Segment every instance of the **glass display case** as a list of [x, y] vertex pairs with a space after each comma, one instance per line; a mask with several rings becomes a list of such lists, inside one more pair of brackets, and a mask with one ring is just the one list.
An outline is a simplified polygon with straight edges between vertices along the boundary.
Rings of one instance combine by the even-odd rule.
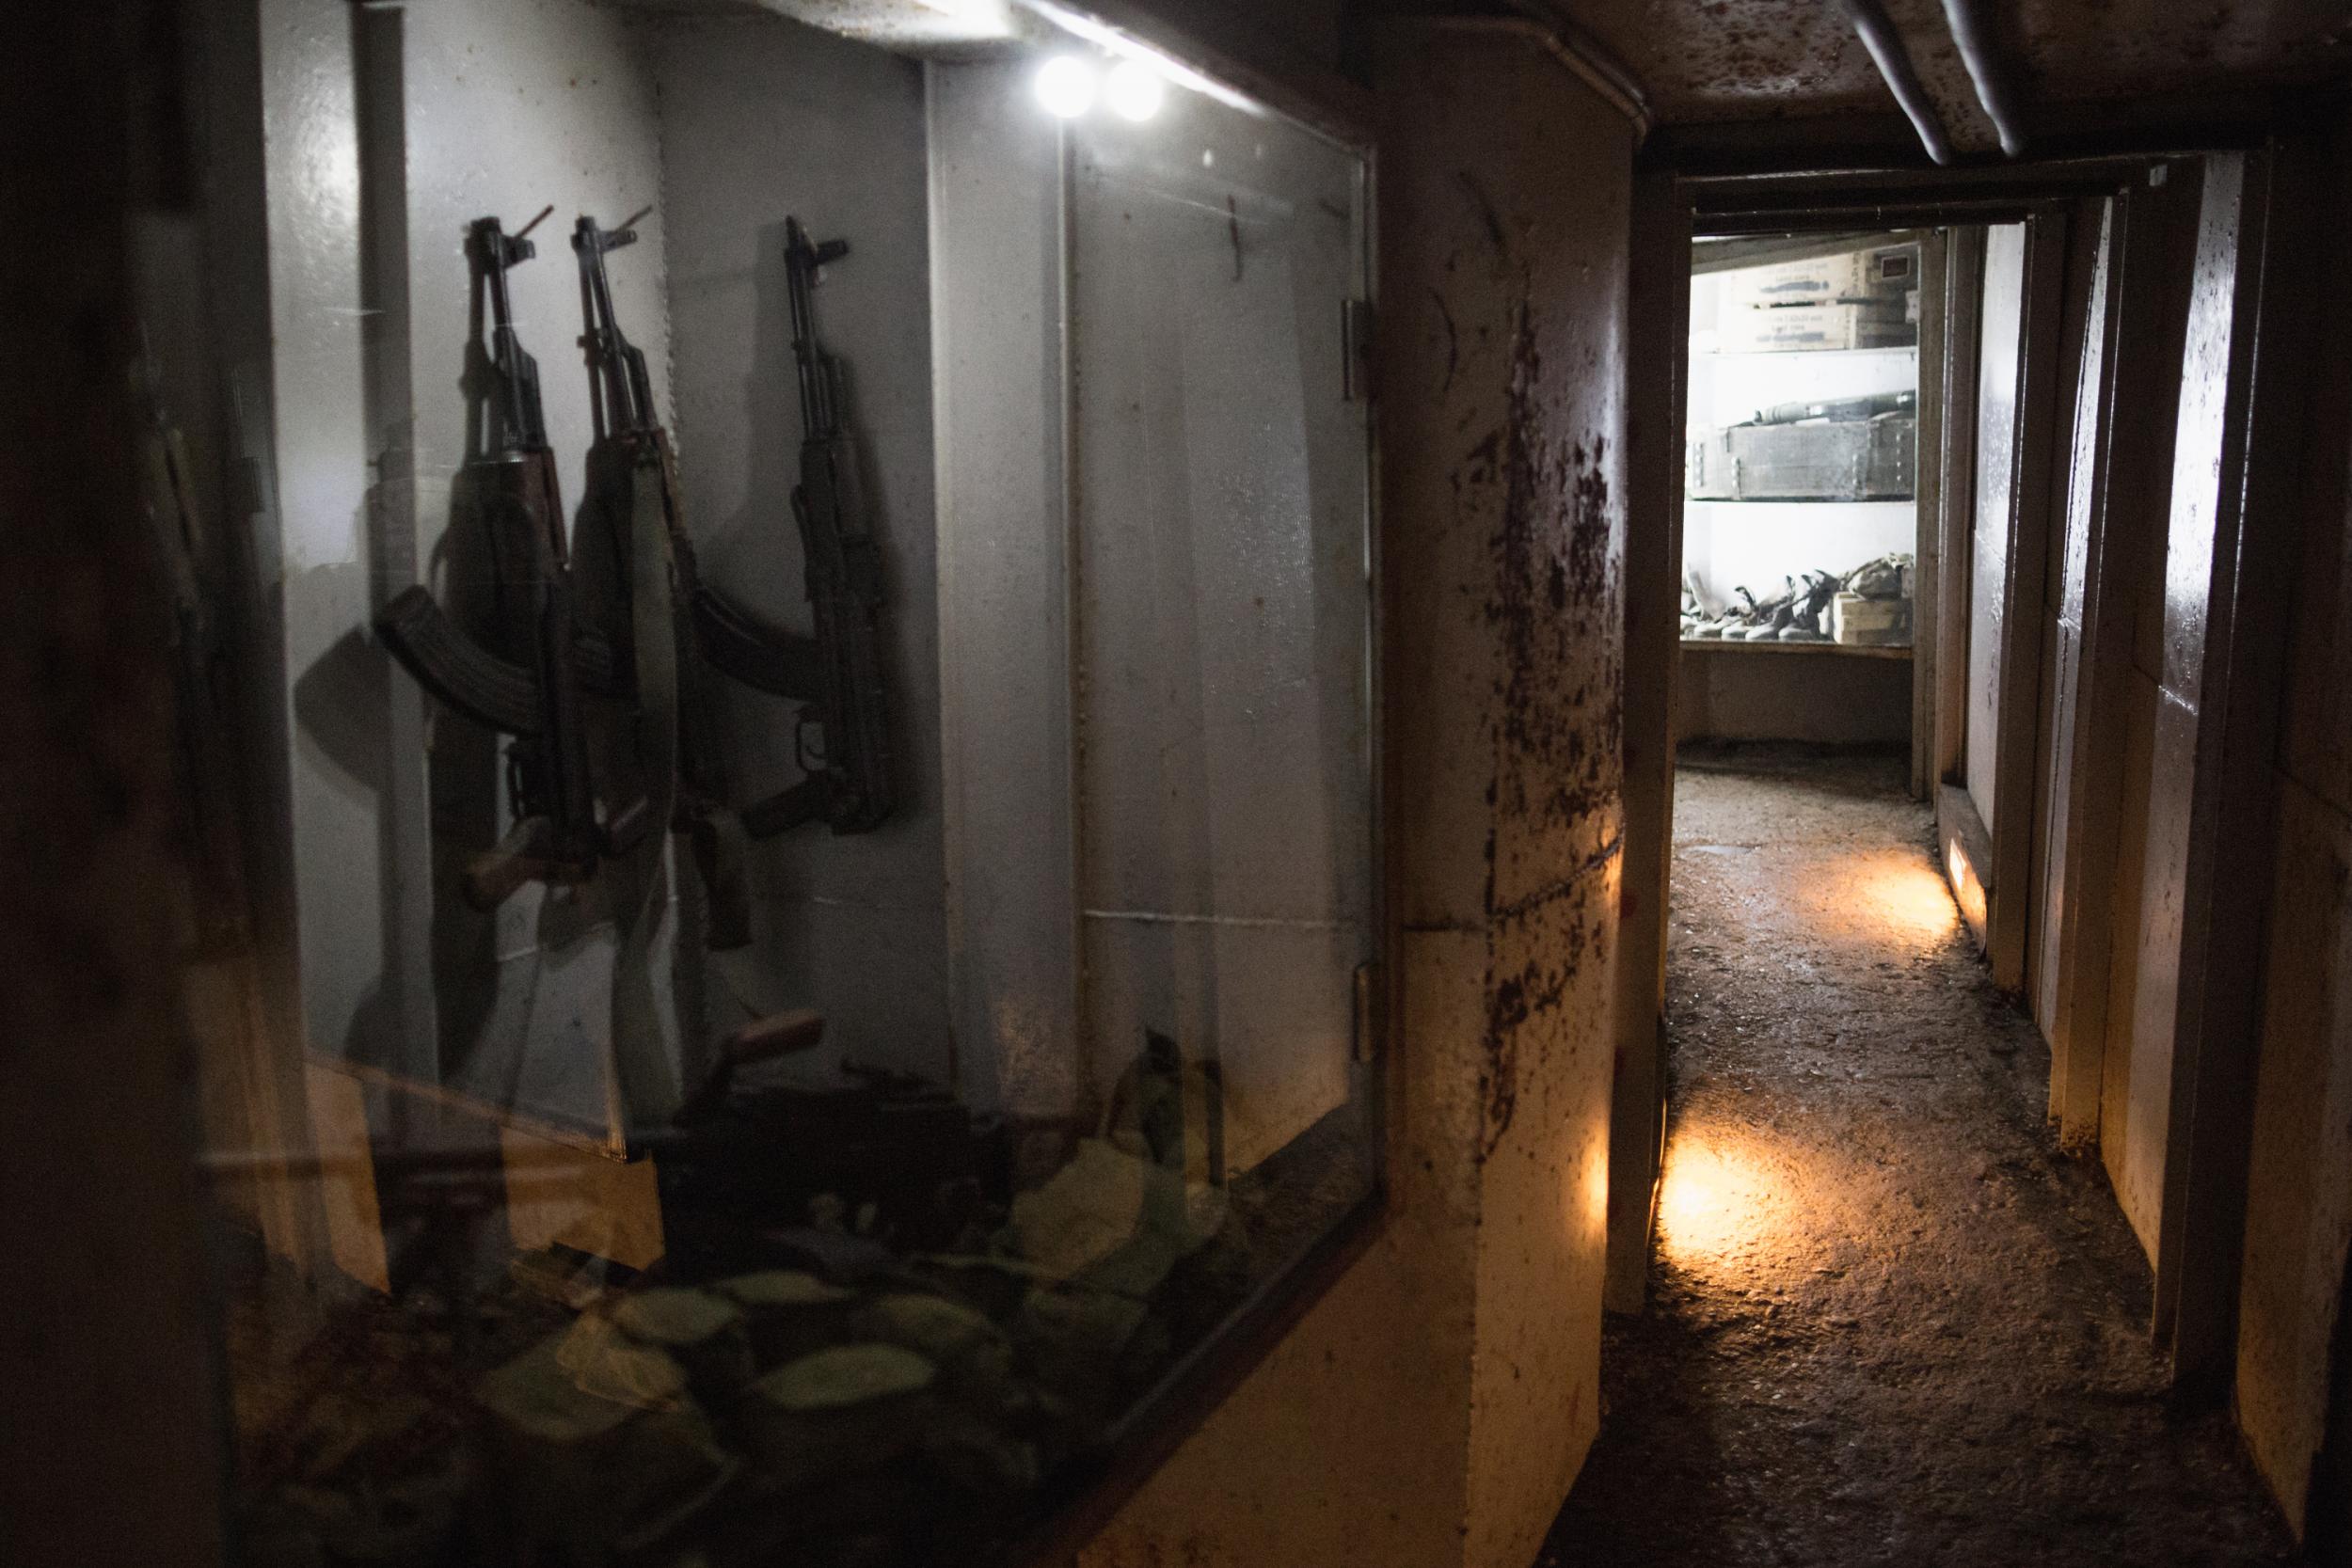
[[1375, 942], [1368, 433], [1343, 322], [1368, 297], [1364, 154], [1078, 13], [1012, 5], [453, 4], [332, 6], [262, 48], [266, 291], [226, 402], [263, 496], [254, 526], [275, 588], [245, 606], [264, 719], [239, 878], [214, 887], [247, 958], [192, 969], [234, 1429], [231, 1527], [246, 1563], [881, 1564], [1008, 1560], [1169, 1410], [1377, 1199], [1379, 1125], [1369, 1034]]
[[[1791, 646], [1873, 653], [1907, 650], [1912, 641], [1915, 526], [1918, 244], [1890, 235], [1846, 240], [1702, 245], [1692, 289], [1685, 508], [1683, 635], [1687, 642], [1775, 649]], [[1772, 245], [1805, 252], [1783, 261], [1757, 258]]]

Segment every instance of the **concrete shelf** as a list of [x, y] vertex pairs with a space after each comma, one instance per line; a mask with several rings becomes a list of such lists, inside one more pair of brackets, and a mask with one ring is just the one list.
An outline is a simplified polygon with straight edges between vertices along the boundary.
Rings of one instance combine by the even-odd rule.
[[1683, 639], [1680, 645], [1685, 651], [1750, 653], [1788, 655], [1812, 653], [1884, 659], [1911, 660], [1914, 651], [1912, 646], [1846, 644], [1824, 641], [1803, 642], [1770, 641], [1751, 641], [1716, 639]]
[[1915, 498], [1909, 496], [1890, 497], [1870, 497], [1855, 499], [1829, 498], [1809, 498], [1798, 500], [1694, 497], [1685, 494], [1686, 504], [1698, 503], [1747, 507], [1785, 506], [1831, 507], [1861, 506], [1885, 503], [1913, 504]]
[[1749, 350], [1708, 348], [1697, 350], [1699, 356], [1714, 359], [1774, 359], [1873, 356], [1917, 356], [1916, 343], [1872, 345], [1833, 349], [1755, 349]]

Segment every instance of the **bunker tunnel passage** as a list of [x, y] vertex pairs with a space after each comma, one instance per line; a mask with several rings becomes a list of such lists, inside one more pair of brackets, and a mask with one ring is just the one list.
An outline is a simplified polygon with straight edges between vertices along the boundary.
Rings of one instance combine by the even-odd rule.
[[2175, 1415], [2149, 1336], [2149, 1271], [2097, 1164], [2061, 1154], [2042, 1117], [2048, 1054], [2025, 1012], [1993, 987], [1935, 868], [1928, 811], [1905, 796], [1899, 759], [1776, 746], [1687, 752], [1677, 774], [1667, 987], [1670, 1116], [1650, 1303], [1641, 1317], [1613, 1319], [1604, 1340], [1602, 1432], [1538, 1561], [1655, 1565], [1730, 1563], [2254, 1563], [2285, 1560], [2286, 1541], [2223, 1414]]

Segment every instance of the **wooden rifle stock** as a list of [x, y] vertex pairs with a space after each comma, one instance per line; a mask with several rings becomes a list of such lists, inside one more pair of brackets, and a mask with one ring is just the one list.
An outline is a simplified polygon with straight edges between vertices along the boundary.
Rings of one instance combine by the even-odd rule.
[[690, 1126], [723, 1105], [736, 1071], [740, 1066], [812, 1050], [821, 1042], [826, 1019], [815, 1010], [795, 1009], [750, 1022], [723, 1042], [707, 1077], [684, 1099], [674, 1119], [678, 1126]]

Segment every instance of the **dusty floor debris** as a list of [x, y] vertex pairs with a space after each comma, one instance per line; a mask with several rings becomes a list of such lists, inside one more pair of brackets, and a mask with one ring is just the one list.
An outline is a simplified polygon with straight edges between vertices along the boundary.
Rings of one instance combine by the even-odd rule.
[[1671, 1131], [1649, 1311], [1611, 1327], [1602, 1351], [1606, 1415], [1599, 1438], [1538, 1565], [1961, 1564], [2243, 1564], [2288, 1560], [2286, 1536], [2222, 1416], [2170, 1411], [2149, 1338], [2150, 1271], [2097, 1166], [2060, 1155], [2043, 1121], [2048, 1055], [2028, 1018], [1991, 987], [1933, 868], [1927, 813], [1905, 797], [1899, 762], [1749, 749], [1686, 758], [1677, 791], [1669, 970]]

